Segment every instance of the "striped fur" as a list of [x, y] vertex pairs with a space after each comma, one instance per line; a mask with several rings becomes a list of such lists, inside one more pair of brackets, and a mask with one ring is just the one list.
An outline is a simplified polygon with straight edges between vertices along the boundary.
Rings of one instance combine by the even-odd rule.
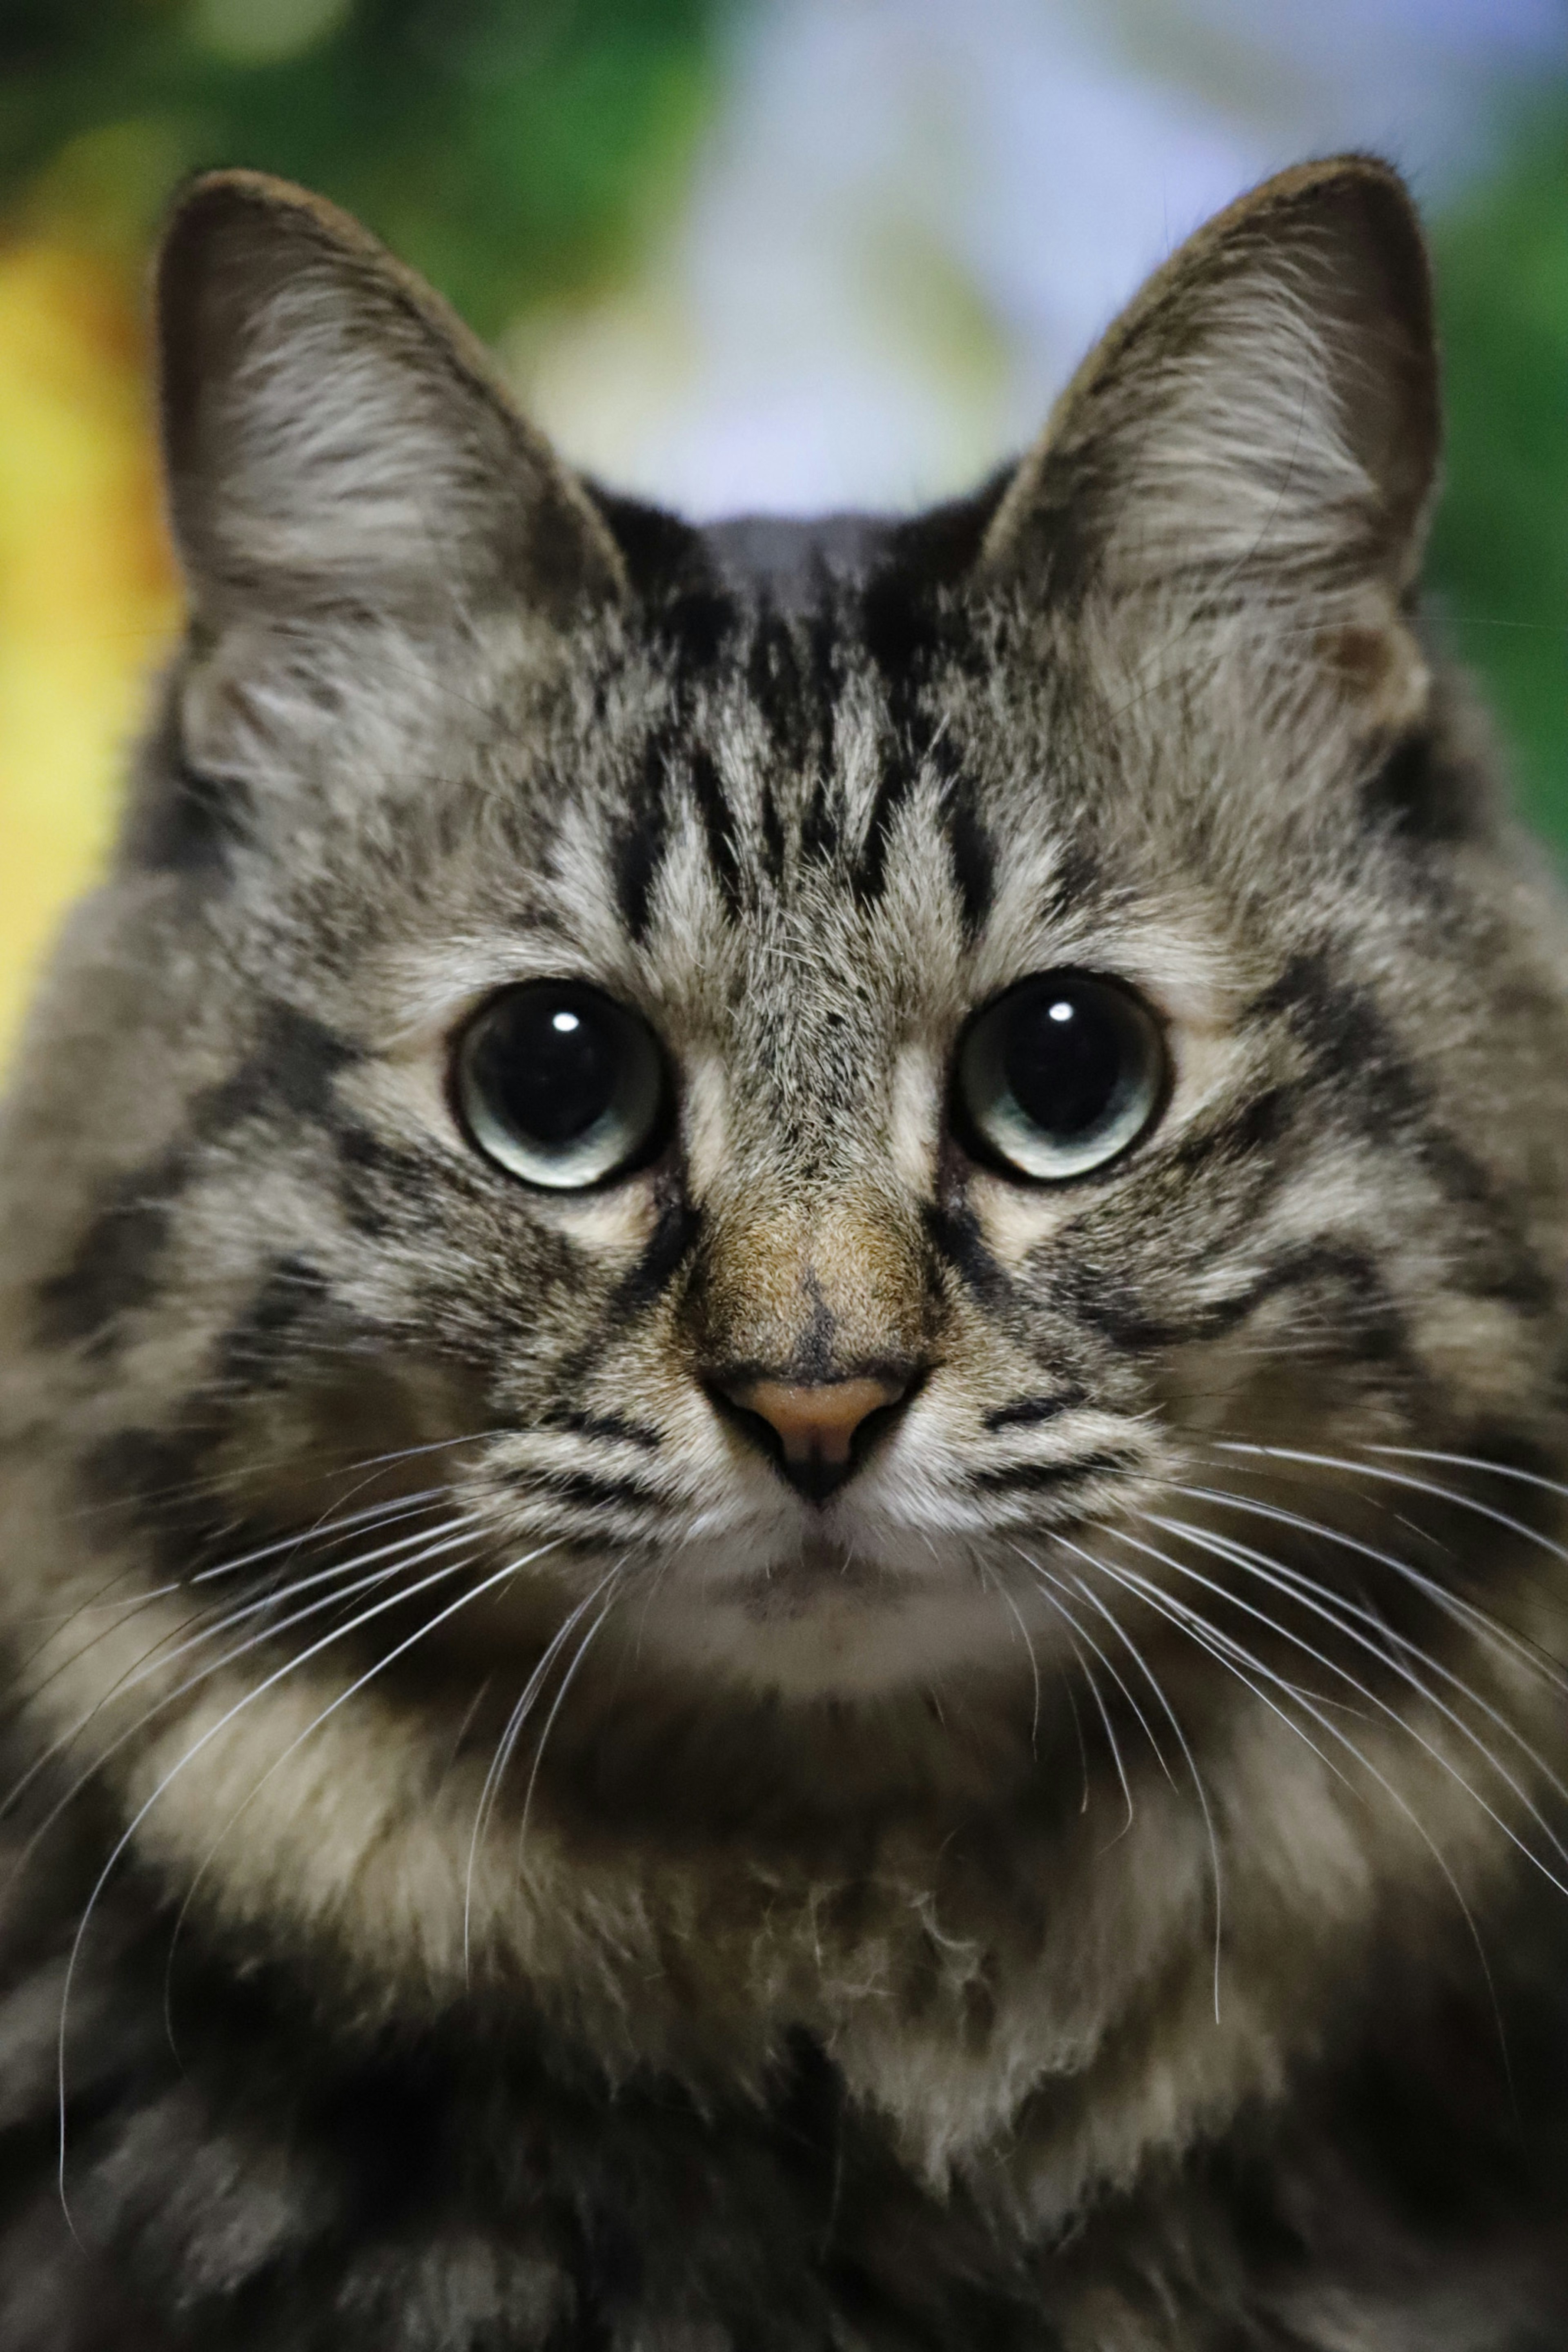
[[[0, 1958], [0, 2339], [8, 2347], [1064, 2347], [1064, 2352], [1523, 2352], [1568, 2323], [1561, 1712], [1568, 959], [1559, 907], [1497, 801], [1484, 726], [1416, 614], [1413, 587], [1437, 457], [1435, 362], [1420, 232], [1392, 173], [1355, 158], [1271, 181], [1173, 258], [1079, 374], [1034, 454], [973, 499], [914, 520], [689, 526], [574, 479], [509, 408], [483, 355], [428, 292], [324, 205], [242, 174], [197, 185], [163, 260], [165, 441], [193, 620], [141, 758], [113, 872], [72, 919], [20, 1055], [0, 1146], [0, 1481], [15, 1781]], [[531, 976], [587, 980], [643, 1014], [676, 1074], [673, 1139], [633, 1176], [583, 1194], [531, 1192], [474, 1150], [452, 1106], [451, 1041], [494, 989]], [[1016, 980], [1063, 966], [1120, 977], [1157, 1010], [1173, 1070], [1159, 1121], [1123, 1160], [1065, 1188], [1022, 1185], [968, 1155], [951, 1092], [964, 1024]], [[905, 1383], [853, 1477], [820, 1506], [785, 1484], [724, 1391], [871, 1372]]]

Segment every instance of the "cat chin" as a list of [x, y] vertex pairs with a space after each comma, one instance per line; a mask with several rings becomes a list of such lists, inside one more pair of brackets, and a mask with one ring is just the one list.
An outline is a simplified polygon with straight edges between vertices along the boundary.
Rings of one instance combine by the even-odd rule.
[[672, 1668], [786, 1700], [878, 1698], [914, 1687], [940, 1690], [954, 1676], [1027, 1678], [1052, 1639], [1048, 1626], [1026, 1626], [995, 1589], [980, 1582], [968, 1563], [930, 1561], [917, 1576], [824, 1543], [810, 1543], [747, 1578], [657, 1578], [646, 1601], [630, 1600], [611, 1639], [646, 1674]]

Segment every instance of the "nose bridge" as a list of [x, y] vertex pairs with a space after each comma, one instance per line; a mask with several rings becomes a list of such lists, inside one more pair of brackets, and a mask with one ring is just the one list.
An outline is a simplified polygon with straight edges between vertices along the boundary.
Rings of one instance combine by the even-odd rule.
[[696, 1294], [699, 1352], [709, 1370], [747, 1370], [795, 1384], [907, 1375], [924, 1353], [928, 1310], [918, 1224], [911, 1211], [876, 1187], [852, 1183], [816, 1185], [805, 1197], [777, 1188], [732, 1199], [710, 1218]]

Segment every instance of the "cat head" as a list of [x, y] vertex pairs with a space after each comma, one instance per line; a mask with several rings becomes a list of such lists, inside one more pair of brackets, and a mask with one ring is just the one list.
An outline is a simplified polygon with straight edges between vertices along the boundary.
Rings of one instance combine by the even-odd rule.
[[354, 1509], [447, 1513], [390, 1525], [432, 1616], [472, 1594], [486, 1643], [609, 1623], [646, 1673], [731, 1692], [872, 1696], [1079, 1649], [1110, 1591], [1180, 1587], [1158, 1520], [1214, 1521], [1203, 1493], [1380, 1448], [1548, 1444], [1563, 1234], [1563, 989], [1504, 846], [1470, 719], [1412, 619], [1439, 443], [1430, 286], [1418, 224], [1394, 174], [1357, 157], [1289, 172], [1226, 212], [1161, 269], [1067, 388], [1037, 449], [974, 498], [909, 520], [692, 527], [578, 479], [517, 415], [485, 355], [433, 296], [332, 208], [269, 180], [224, 173], [187, 194], [163, 249], [158, 302], [170, 509], [192, 612], [109, 883], [78, 922], [34, 1032], [8, 1132], [11, 1278], [61, 1466], [155, 1578], [189, 1576]]

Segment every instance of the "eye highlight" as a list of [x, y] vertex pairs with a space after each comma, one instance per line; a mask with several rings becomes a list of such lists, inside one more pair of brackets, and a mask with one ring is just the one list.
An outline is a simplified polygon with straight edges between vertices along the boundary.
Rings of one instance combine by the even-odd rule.
[[664, 1061], [657, 1041], [642, 1020], [597, 991], [577, 982], [542, 982], [509, 988], [479, 1010], [458, 1041], [453, 1091], [468, 1137], [484, 1155], [524, 1182], [553, 1191], [583, 1190], [646, 1162], [664, 1130], [668, 1097]]
[[962, 1124], [984, 1156], [1037, 1182], [1065, 1182], [1104, 1166], [1131, 1146], [1147, 1129], [1162, 1105], [1169, 1079], [1167, 1057], [1159, 1024], [1142, 1001], [1121, 983], [1070, 970], [1040, 974], [1016, 986], [974, 1019], [961, 1043], [955, 1072], [956, 1104]]

